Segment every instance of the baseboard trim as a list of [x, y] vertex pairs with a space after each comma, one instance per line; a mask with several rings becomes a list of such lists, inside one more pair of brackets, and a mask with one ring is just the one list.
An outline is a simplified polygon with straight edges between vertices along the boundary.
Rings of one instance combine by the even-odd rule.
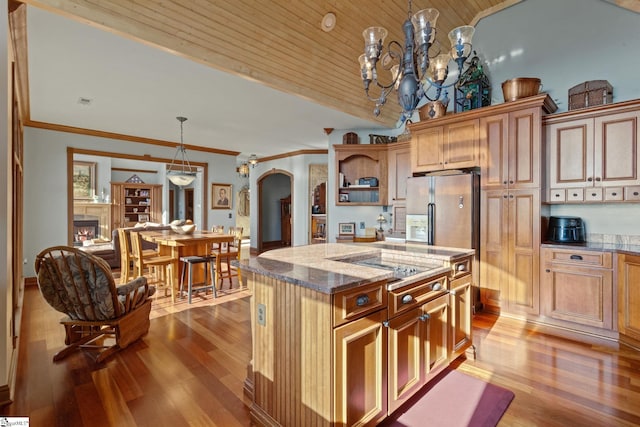
[[10, 390], [10, 386], [7, 384], [3, 384], [5, 385], [0, 385], [0, 407], [5, 406], [11, 403], [12, 403]]
[[37, 277], [25, 277], [24, 280], [25, 286], [37, 286]]

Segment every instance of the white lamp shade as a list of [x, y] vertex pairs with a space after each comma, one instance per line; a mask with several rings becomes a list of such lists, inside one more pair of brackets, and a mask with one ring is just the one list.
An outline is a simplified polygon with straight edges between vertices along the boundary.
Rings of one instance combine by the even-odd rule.
[[185, 173], [175, 173], [169, 172], [167, 176], [169, 180], [174, 184], [178, 186], [187, 186], [191, 184], [196, 178], [195, 174]]

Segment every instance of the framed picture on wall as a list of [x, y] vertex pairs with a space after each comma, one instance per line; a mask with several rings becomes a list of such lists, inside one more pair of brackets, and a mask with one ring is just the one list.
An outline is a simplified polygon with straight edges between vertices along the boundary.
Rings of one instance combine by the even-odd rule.
[[211, 198], [212, 204], [211, 209], [231, 209], [232, 203], [232, 184], [212, 183], [212, 189]]
[[339, 235], [342, 236], [351, 236], [355, 235], [355, 223], [339, 223]]
[[92, 199], [96, 194], [96, 162], [73, 161], [73, 173], [72, 177], [73, 187], [73, 195], [74, 199]]

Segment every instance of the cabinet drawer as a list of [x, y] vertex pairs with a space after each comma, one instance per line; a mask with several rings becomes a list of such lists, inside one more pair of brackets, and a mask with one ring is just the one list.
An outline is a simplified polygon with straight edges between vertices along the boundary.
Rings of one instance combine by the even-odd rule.
[[455, 278], [461, 277], [468, 274], [472, 273], [472, 265], [471, 258], [467, 258], [454, 262], [452, 266], [452, 277]]
[[355, 319], [379, 309], [387, 306], [387, 299], [386, 282], [376, 282], [376, 283], [347, 290], [334, 295], [334, 327]]
[[549, 192], [549, 202], [564, 202], [566, 199], [566, 193], [564, 189], [550, 189]]
[[612, 268], [612, 252], [604, 252], [566, 249], [546, 249], [543, 251], [545, 261], [553, 263], [571, 264], [578, 266], [584, 266], [608, 268]]
[[422, 304], [427, 301], [446, 292], [448, 285], [447, 275], [445, 274], [440, 276], [400, 288], [394, 290], [389, 293], [389, 316], [391, 317], [399, 313], [410, 309]]
[[603, 190], [600, 186], [599, 188], [589, 188], [585, 189], [585, 201], [602, 201], [603, 199]]
[[640, 201], [640, 186], [628, 186], [630, 187], [625, 187], [624, 192], [624, 199], [627, 200]]
[[569, 201], [584, 201], [584, 189], [578, 188], [570, 188], [572, 189], [567, 189], [567, 193], [566, 200]]
[[622, 187], [609, 187], [604, 189], [605, 193], [604, 196], [604, 200], [607, 201], [622, 201], [624, 197], [624, 191]]

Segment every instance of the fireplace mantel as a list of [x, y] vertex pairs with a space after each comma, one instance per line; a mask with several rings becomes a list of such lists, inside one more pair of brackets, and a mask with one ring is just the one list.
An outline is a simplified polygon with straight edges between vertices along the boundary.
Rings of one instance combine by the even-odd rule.
[[74, 200], [74, 215], [87, 215], [99, 218], [100, 235], [97, 237], [104, 239], [111, 240], [111, 203], [97, 203]]

